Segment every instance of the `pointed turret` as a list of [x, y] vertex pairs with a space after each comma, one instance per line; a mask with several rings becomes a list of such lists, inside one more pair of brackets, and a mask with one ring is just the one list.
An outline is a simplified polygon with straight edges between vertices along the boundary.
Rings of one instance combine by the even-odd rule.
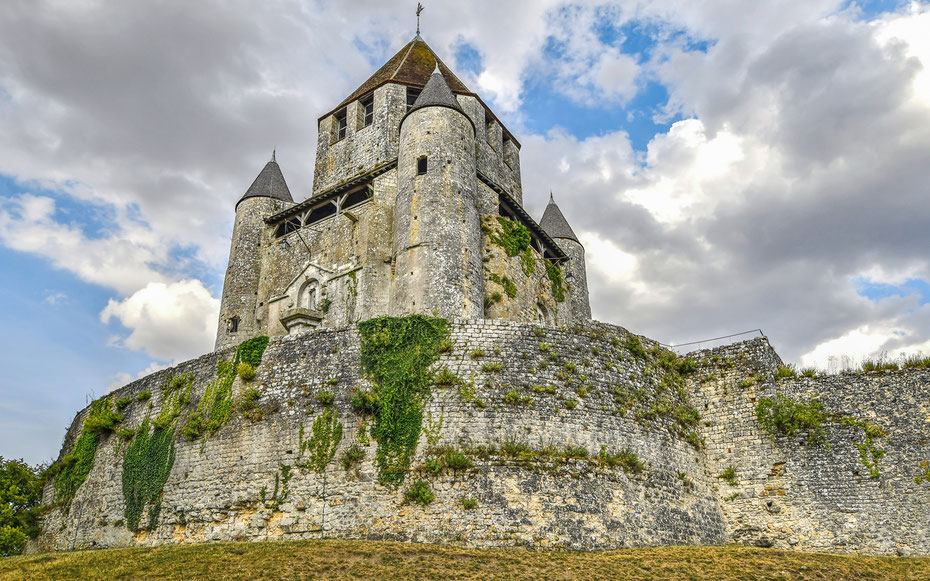
[[239, 201], [237, 205], [247, 198], [260, 197], [269, 197], [288, 202], [294, 202], [281, 170], [275, 159], [275, 154], [274, 150], [271, 159], [265, 166]]
[[550, 200], [539, 223], [540, 226], [553, 238], [559, 238], [571, 240], [580, 244], [580, 242], [557, 205], [551, 192], [550, 193]]
[[539, 223], [542, 228], [553, 238], [569, 258], [562, 266], [566, 282], [569, 288], [569, 306], [573, 321], [586, 320], [591, 318], [590, 306], [586, 279], [585, 256], [584, 248], [577, 237], [554, 200], [554, 197], [550, 191], [550, 200]]
[[411, 108], [407, 113], [407, 116], [414, 111], [425, 107], [436, 106], [447, 107], [455, 110], [463, 114], [465, 114], [441, 72], [437, 61], [436, 67], [430, 77], [422, 91]]

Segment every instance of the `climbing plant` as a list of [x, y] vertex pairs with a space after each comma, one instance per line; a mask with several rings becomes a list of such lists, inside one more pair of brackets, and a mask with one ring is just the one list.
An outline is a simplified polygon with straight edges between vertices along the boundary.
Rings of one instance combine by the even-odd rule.
[[254, 368], [259, 366], [268, 343], [268, 336], [260, 336], [243, 342], [238, 346], [233, 362], [221, 359], [217, 361], [217, 371], [215, 379], [208, 385], [194, 412], [190, 416], [183, 430], [184, 436], [191, 441], [200, 437], [212, 435], [222, 427], [231, 415], [234, 407], [232, 388], [237, 372], [239, 362], [246, 363]]
[[122, 416], [113, 410], [109, 397], [104, 397], [93, 402], [72, 451], [61, 459], [59, 468], [53, 469], [58, 471], [55, 481], [55, 497], [56, 501], [68, 507], [78, 489], [86, 479], [92, 466], [100, 439], [103, 434], [113, 431], [122, 420]]
[[553, 298], [558, 302], [563, 302], [565, 298], [563, 286], [563, 278], [561, 269], [558, 264], [550, 260], [545, 260], [547, 274], [550, 280], [552, 287]]
[[500, 231], [493, 232], [490, 236], [492, 242], [502, 247], [508, 256], [513, 257], [530, 248], [531, 236], [528, 229], [522, 224], [500, 216], [496, 218], [501, 227]]
[[126, 527], [131, 531], [137, 531], [145, 506], [149, 507], [148, 529], [152, 530], [156, 526], [161, 507], [161, 496], [175, 459], [174, 427], [172, 423], [152, 429], [147, 417], [140, 426], [128, 447], [123, 461], [122, 488], [126, 503], [124, 514]]
[[338, 420], [338, 411], [331, 407], [327, 407], [323, 412], [313, 423], [311, 429], [311, 437], [303, 441], [303, 428], [301, 424], [300, 439], [300, 455], [307, 454], [307, 460], [299, 466], [321, 473], [325, 472], [325, 467], [332, 461], [343, 434], [343, 425]]
[[396, 487], [403, 482], [418, 442], [423, 420], [423, 401], [428, 396], [433, 377], [428, 367], [438, 358], [440, 344], [448, 335], [447, 323], [445, 319], [415, 315], [402, 318], [381, 317], [359, 323], [361, 338], [361, 362], [363, 371], [372, 379], [378, 403], [374, 411], [374, 421], [370, 432], [378, 444], [376, 459], [380, 483]]

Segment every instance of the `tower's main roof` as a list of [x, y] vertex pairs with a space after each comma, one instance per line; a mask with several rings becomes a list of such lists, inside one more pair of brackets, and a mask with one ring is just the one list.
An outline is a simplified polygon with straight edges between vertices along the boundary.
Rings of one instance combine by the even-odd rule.
[[[333, 111], [337, 110], [388, 82], [419, 86], [425, 86], [437, 64], [441, 73], [452, 92], [456, 93], [474, 95], [454, 73], [442, 61], [418, 34], [347, 98], [338, 105]], [[331, 112], [320, 118], [328, 116]]]

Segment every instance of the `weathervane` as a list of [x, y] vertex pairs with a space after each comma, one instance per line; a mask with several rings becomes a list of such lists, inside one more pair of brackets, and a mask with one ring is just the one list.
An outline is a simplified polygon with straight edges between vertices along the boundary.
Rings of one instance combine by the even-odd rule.
[[416, 10], [417, 22], [417, 26], [416, 33], [418, 37], [420, 33], [420, 15], [424, 8], [421, 3], [418, 2], [417, 8]]

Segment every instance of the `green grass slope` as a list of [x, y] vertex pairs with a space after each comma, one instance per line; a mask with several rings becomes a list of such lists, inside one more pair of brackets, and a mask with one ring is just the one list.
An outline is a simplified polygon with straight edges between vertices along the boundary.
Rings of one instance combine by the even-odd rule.
[[535, 579], [766, 580], [827, 580], [930, 579], [930, 558], [867, 557], [801, 553], [739, 546], [709, 547], [662, 547], [629, 549], [605, 552], [554, 552], [513, 549], [480, 550], [442, 546], [366, 541], [323, 540], [315, 541], [283, 541], [259, 543], [221, 543], [39, 554], [0, 559], [0, 580], [25, 579], [113, 580], [132, 579], [187, 580], [192, 579], [359, 579]]

